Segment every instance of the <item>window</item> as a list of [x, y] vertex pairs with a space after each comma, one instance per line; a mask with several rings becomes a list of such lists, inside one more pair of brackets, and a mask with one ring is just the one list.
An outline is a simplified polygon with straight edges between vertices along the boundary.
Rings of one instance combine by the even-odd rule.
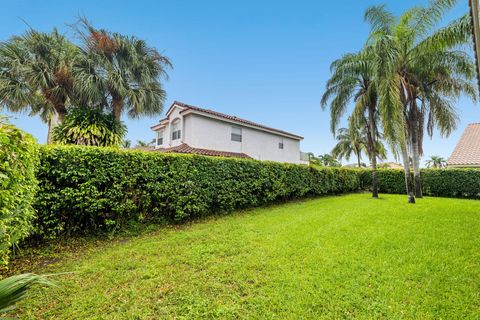
[[177, 119], [173, 121], [171, 129], [172, 135], [172, 140], [176, 140], [181, 138], [180, 120], [178, 119]]
[[231, 141], [243, 142], [242, 141], [242, 128], [238, 127], [232, 127], [231, 136]]
[[163, 129], [162, 131], [158, 131], [157, 136], [157, 146], [159, 146], [163, 145]]
[[284, 149], [284, 143], [283, 138], [280, 138], [279, 142], [278, 143], [278, 148], [280, 149]]

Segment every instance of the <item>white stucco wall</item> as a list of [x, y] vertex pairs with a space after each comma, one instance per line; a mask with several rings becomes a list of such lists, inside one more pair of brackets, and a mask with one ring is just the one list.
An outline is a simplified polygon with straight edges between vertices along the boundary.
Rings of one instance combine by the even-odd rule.
[[[163, 144], [160, 146], [155, 146], [158, 147], [162, 147], [164, 148], [177, 146], [183, 143], [184, 139], [184, 135], [186, 130], [184, 130], [185, 125], [183, 116], [180, 114], [181, 110], [180, 108], [174, 108], [171, 113], [169, 117], [169, 121], [165, 126], [158, 130], [163, 130]], [[172, 140], [172, 137], [171, 124], [175, 119], [179, 119], [180, 121], [180, 127], [182, 131], [181, 133], [181, 137], [180, 139]], [[157, 136], [154, 137], [157, 138]]]
[[[169, 123], [163, 128], [164, 132], [164, 141], [163, 145], [158, 147], [172, 147], [180, 144], [185, 143], [192, 147], [213, 150], [244, 153], [257, 160], [267, 160], [280, 162], [297, 163], [302, 163], [300, 159], [300, 141], [298, 140], [234, 123], [231, 123], [201, 115], [193, 113], [181, 114], [182, 108], [176, 107], [171, 112], [169, 116]], [[172, 141], [171, 124], [178, 117], [181, 122], [182, 138]], [[234, 126], [242, 128], [242, 142], [231, 141], [232, 126]], [[281, 150], [278, 145], [282, 138], [284, 146]]]
[[[186, 117], [188, 122], [187, 132], [191, 133], [186, 135], [186, 143], [193, 147], [216, 150], [244, 153], [257, 160], [268, 160], [281, 162], [300, 163], [300, 141], [247, 127], [210, 118], [195, 114], [191, 114]], [[232, 141], [231, 139], [232, 126], [234, 126], [242, 128], [242, 142]], [[283, 139], [284, 148], [280, 150], [278, 146], [280, 139]]]

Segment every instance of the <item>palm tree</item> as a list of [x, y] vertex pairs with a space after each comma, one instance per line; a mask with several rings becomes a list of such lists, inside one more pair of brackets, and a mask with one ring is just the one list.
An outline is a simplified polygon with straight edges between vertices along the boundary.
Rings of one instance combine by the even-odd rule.
[[319, 165], [324, 166], [334, 167], [338, 167], [342, 165], [335, 159], [335, 157], [329, 154], [318, 155], [318, 161]]
[[162, 112], [166, 94], [159, 79], [168, 79], [166, 70], [172, 67], [170, 60], [166, 57], [161, 55], [156, 49], [148, 46], [145, 41], [135, 38], [94, 28], [86, 19], [81, 19], [76, 30], [82, 40], [85, 59], [79, 62], [75, 67], [75, 72], [78, 80], [76, 84], [80, 91], [86, 94], [82, 96], [83, 102], [109, 108], [116, 119], [120, 120], [122, 114], [126, 112], [131, 119], [144, 115], [156, 115]]
[[155, 140], [154, 138], [153, 140], [148, 142], [140, 140], [137, 140], [136, 147], [150, 147], [154, 144]]
[[47, 122], [49, 127], [49, 140], [52, 127], [63, 122], [73, 93], [72, 65], [78, 56], [79, 50], [55, 29], [50, 33], [45, 33], [32, 30], [27, 31], [24, 35], [15, 37], [6, 42], [0, 43], [0, 105], [4, 105], [10, 110], [16, 112], [27, 110], [32, 115], [39, 114], [43, 121]]
[[101, 109], [95, 108], [71, 108], [65, 118], [64, 122], [53, 129], [52, 134], [53, 140], [57, 143], [66, 145], [71, 144], [91, 146], [111, 146], [116, 147], [120, 146], [127, 131], [126, 126], [122, 123], [114, 118], [111, 114], [105, 114]]
[[426, 166], [429, 168], [442, 168], [446, 167], [446, 164], [447, 162], [443, 157], [439, 156], [432, 155], [429, 160], [426, 161]]
[[374, 56], [370, 47], [367, 47], [359, 53], [345, 55], [331, 64], [332, 75], [327, 84], [326, 90], [322, 97], [321, 104], [324, 110], [330, 100], [331, 126], [331, 131], [335, 134], [337, 126], [341, 118], [346, 112], [348, 103], [353, 100], [355, 107], [350, 118], [353, 126], [362, 126], [366, 136], [366, 150], [369, 157], [372, 169], [372, 196], [378, 198], [377, 167], [378, 152], [377, 148], [379, 136], [378, 123], [377, 94], [377, 86], [375, 76], [374, 62], [373, 60]]
[[125, 140], [124, 140], [122, 144], [122, 148], [126, 148], [127, 149], [131, 147], [131, 140], [127, 139]]
[[366, 151], [366, 138], [364, 134], [360, 131], [358, 127], [351, 127], [347, 129], [343, 128], [339, 129], [336, 138], [338, 142], [337, 143], [331, 152], [332, 156], [340, 160], [344, 158], [348, 161], [353, 153], [357, 160], [358, 167], [361, 167], [361, 153]]
[[[456, 51], [457, 47], [468, 42], [470, 33], [470, 22], [468, 16], [464, 16], [440, 29], [435, 29], [444, 16], [445, 12], [455, 4], [455, 0], [435, 0], [426, 7], [416, 7], [407, 11], [398, 18], [394, 16], [382, 6], [373, 6], [366, 11], [365, 18], [372, 26], [369, 42], [376, 56], [375, 61], [376, 76], [379, 84], [377, 88], [381, 118], [386, 137], [392, 146], [401, 152], [404, 164], [407, 190], [410, 202], [415, 202], [411, 188], [413, 183], [416, 197], [422, 197], [419, 162], [422, 154], [423, 135], [426, 121], [428, 134], [432, 135], [433, 129], [438, 128], [442, 134], [447, 135], [456, 127], [457, 118], [453, 104], [460, 95], [466, 94], [474, 99], [476, 90], [472, 83], [474, 75], [474, 65], [468, 55], [461, 51]], [[413, 161], [414, 181], [411, 181], [408, 161], [411, 152]]]

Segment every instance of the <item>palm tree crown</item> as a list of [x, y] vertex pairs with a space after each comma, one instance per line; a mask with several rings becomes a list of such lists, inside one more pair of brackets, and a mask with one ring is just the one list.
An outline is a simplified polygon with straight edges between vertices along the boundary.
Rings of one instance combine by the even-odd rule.
[[155, 115], [162, 112], [166, 95], [161, 82], [161, 78], [167, 78], [167, 69], [172, 67], [170, 60], [162, 55], [154, 48], [148, 46], [145, 41], [132, 37], [97, 29], [92, 26], [87, 20], [82, 19], [77, 30], [83, 41], [83, 47], [85, 59], [76, 65], [75, 71], [78, 79], [76, 85], [83, 94], [82, 98], [84, 102], [109, 108], [116, 119], [120, 119], [122, 113], [126, 113], [129, 117], [134, 118], [144, 115]]

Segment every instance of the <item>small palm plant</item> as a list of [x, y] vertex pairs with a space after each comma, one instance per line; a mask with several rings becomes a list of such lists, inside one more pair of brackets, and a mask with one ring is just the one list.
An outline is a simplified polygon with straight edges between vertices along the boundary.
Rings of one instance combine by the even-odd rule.
[[52, 286], [53, 284], [44, 276], [28, 273], [9, 277], [0, 281], [0, 314], [4, 314], [11, 311], [15, 309], [15, 304], [25, 298], [28, 290], [34, 285], [37, 284], [47, 286]]
[[92, 146], [119, 146], [123, 143], [123, 139], [127, 131], [126, 126], [121, 122], [115, 119], [112, 115], [104, 113], [100, 108], [72, 108], [67, 115], [63, 123], [53, 129], [53, 139], [56, 143], [63, 144], [72, 144]]
[[446, 167], [446, 165], [447, 161], [442, 157], [440, 156], [432, 155], [429, 160], [426, 161], [426, 166], [429, 168], [442, 168]]

